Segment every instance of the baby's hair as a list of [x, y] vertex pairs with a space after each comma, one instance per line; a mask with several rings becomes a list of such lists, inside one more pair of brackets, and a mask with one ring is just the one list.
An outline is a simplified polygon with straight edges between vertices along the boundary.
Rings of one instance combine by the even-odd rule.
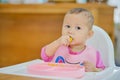
[[89, 17], [88, 18], [88, 24], [90, 29], [92, 29], [92, 27], [94, 23], [94, 18], [91, 12], [86, 9], [82, 8], [74, 8], [72, 9], [66, 13], [69, 14], [78, 14], [84, 12], [85, 12], [85, 16]]

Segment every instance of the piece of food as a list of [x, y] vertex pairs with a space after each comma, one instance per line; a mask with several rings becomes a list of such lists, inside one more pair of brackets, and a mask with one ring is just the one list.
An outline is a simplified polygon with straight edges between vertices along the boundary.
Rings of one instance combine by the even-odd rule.
[[70, 35], [69, 41], [72, 42], [73, 39]]

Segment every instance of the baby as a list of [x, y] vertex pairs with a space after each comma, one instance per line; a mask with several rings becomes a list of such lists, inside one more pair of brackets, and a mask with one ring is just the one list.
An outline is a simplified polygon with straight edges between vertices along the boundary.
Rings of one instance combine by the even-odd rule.
[[62, 34], [58, 39], [43, 47], [41, 51], [41, 57], [44, 61], [49, 62], [61, 63], [76, 64], [80, 64], [82, 63], [85, 67], [85, 71], [89, 72], [91, 71], [95, 72], [103, 70], [105, 67], [101, 58], [100, 55], [99, 51], [90, 46], [86, 45], [86, 41], [91, 37], [92, 37], [93, 33], [92, 28], [94, 21], [94, 19], [92, 15], [88, 10], [81, 8], [75, 8], [67, 12], [64, 18], [62, 29]]

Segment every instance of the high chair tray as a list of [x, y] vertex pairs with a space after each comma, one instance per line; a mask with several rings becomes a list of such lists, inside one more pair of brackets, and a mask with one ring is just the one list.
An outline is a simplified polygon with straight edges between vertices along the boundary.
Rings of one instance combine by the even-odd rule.
[[79, 78], [83, 76], [85, 72], [85, 70], [84, 66], [78, 65], [67, 64], [61, 63], [56, 63], [44, 62], [42, 63], [38, 63], [29, 65], [27, 68], [28, 73], [30, 74], [43, 75], [50, 76], [65, 77], [75, 78]]
[[[8, 74], [17, 75], [31, 77], [37, 78], [41, 78], [55, 80], [75, 80], [75, 78], [67, 77], [62, 77], [52, 76], [40, 75], [32, 74], [28, 73], [28, 66], [32, 65], [33, 64], [38, 64], [43, 63], [43, 61], [39, 59], [35, 59], [35, 60], [28, 61], [23, 63], [18, 64], [6, 67], [0, 68], [0, 73]], [[120, 68], [118, 67], [111, 67], [107, 68], [104, 70], [100, 72], [85, 72], [84, 76], [78, 79], [79, 80], [118, 80], [120, 78], [119, 73], [120, 75]]]

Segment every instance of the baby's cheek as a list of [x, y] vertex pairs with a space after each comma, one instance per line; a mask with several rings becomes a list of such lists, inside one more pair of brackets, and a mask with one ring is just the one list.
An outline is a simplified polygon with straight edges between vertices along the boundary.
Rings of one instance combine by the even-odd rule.
[[81, 43], [85, 40], [81, 38], [77, 39], [74, 41], [77, 43]]

